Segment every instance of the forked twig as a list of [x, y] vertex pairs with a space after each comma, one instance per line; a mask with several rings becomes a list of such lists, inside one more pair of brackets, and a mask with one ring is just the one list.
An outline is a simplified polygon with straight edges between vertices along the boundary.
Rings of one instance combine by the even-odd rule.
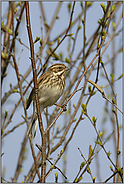
[[113, 105], [123, 114], [123, 112], [118, 108], [116, 104], [112, 102], [105, 96], [104, 92], [97, 84], [90, 80], [87, 81], [97, 88], [100, 93], [101, 93], [103, 98], [104, 98], [108, 101]]

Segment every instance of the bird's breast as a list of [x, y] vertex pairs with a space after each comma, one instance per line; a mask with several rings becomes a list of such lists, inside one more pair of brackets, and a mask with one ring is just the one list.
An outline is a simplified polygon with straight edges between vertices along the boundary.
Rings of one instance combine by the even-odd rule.
[[65, 85], [65, 81], [63, 80], [57, 80], [56, 78], [52, 79], [51, 77], [51, 85], [46, 84], [48, 85], [46, 85], [44, 84], [41, 89], [40, 89], [38, 93], [39, 93], [39, 97], [40, 105], [44, 107], [42, 108], [48, 107], [46, 106], [50, 106], [56, 103], [57, 100], [62, 96], [64, 89]]

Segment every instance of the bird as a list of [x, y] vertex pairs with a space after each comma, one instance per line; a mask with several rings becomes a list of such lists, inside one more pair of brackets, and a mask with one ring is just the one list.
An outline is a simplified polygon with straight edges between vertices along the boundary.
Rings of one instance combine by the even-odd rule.
[[[69, 69], [69, 68], [65, 66], [66, 65], [59, 63], [55, 63], [57, 64], [54, 64], [47, 69], [47, 71], [40, 75], [40, 76], [37, 82], [38, 86], [38, 92], [40, 108], [40, 112], [42, 113], [42, 112], [46, 107], [54, 105], [57, 101], [62, 95], [64, 91], [65, 85], [65, 78], [66, 74]], [[35, 94], [35, 89], [33, 88], [26, 103], [26, 109], [28, 109], [32, 101], [33, 101], [33, 115], [31, 121], [31, 122], [27, 131], [27, 135], [32, 139], [35, 137], [38, 124], [38, 118], [36, 105]]]

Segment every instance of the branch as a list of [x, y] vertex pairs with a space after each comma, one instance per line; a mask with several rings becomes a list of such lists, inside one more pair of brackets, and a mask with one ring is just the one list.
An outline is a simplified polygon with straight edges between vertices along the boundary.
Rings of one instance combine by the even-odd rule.
[[[31, 59], [33, 71], [34, 86], [35, 92], [36, 106], [38, 115], [39, 125], [42, 139], [43, 149], [44, 147], [42, 157], [43, 163], [46, 161], [46, 144], [43, 143], [46, 143], [43, 127], [40, 111], [39, 101], [38, 90], [37, 79], [36, 70], [34, 58], [34, 48], [32, 36], [30, 22], [29, 7], [29, 3], [30, 2], [26, 1], [26, 15], [27, 27], [29, 38], [30, 45], [31, 51]], [[35, 162], [36, 169], [39, 179], [41, 182], [45, 182], [45, 178], [46, 166], [43, 164], [43, 166], [41, 170], [41, 179], [40, 177], [37, 165], [37, 162]]]

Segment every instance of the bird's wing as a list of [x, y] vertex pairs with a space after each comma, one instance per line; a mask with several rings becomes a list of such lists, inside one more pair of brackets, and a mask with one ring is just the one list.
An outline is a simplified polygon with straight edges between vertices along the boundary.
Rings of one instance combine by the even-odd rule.
[[[35, 97], [35, 92], [34, 88], [33, 88], [30, 94], [26, 104], [26, 109], [28, 109], [32, 101]], [[38, 79], [37, 83], [38, 85], [38, 90], [40, 87], [39, 88], [40, 85], [42, 80], [45, 80], [47, 76], [47, 72], [44, 72]]]
[[26, 109], [28, 109], [32, 101], [34, 94], [35, 91], [34, 88], [33, 88], [26, 103]]

